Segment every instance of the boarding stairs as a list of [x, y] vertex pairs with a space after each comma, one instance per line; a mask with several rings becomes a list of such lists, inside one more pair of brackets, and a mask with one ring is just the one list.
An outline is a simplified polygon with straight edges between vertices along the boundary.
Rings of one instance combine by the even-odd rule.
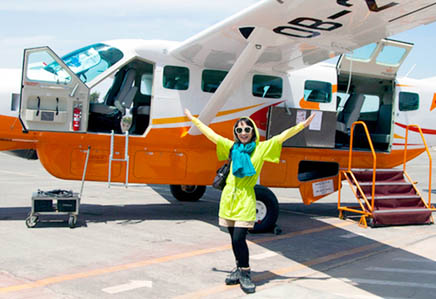
[[[341, 191], [339, 187], [338, 202], [339, 217], [344, 219], [344, 212], [350, 212], [360, 214], [361, 216], [359, 224], [365, 227], [369, 224], [371, 226], [382, 226], [412, 224], [428, 224], [434, 222], [432, 212], [436, 210], [431, 204], [431, 156], [420, 128], [416, 125], [411, 125], [407, 127], [405, 144], [404, 163], [402, 169], [376, 169], [376, 157], [368, 131], [365, 123], [361, 122], [357, 122], [353, 124], [351, 131], [349, 159], [348, 170], [340, 170], [339, 179], [340, 184], [343, 178], [347, 181], [355, 196], [359, 204], [357, 207], [349, 207], [341, 205]], [[430, 160], [429, 189], [429, 195], [427, 202], [417, 188], [415, 183], [406, 171], [407, 149], [408, 131], [411, 126], [417, 127], [420, 133], [427, 151]], [[358, 124], [363, 125], [370, 145], [373, 156], [373, 169], [352, 169], [352, 155], [354, 126]]]

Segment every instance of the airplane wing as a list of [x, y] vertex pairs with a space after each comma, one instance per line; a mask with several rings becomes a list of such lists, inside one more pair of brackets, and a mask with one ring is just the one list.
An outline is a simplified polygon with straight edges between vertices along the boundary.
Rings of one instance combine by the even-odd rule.
[[264, 0], [251, 7], [192, 37], [169, 52], [179, 59], [207, 68], [229, 69], [243, 51], [252, 32], [261, 29], [264, 33], [259, 43], [266, 48], [253, 67], [258, 70], [266, 70], [287, 71], [304, 67], [353, 50], [367, 44], [423, 24], [427, 24], [436, 20], [436, 4], [434, 0], [344, 0], [330, 1], [308, 0]]

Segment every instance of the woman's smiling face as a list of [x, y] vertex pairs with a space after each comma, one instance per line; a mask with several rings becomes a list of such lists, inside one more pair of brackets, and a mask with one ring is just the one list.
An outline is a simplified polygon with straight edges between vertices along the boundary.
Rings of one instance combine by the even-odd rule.
[[241, 143], [245, 144], [250, 143], [253, 137], [254, 131], [252, 127], [248, 125], [247, 124], [245, 121], [240, 121], [236, 127], [235, 129], [235, 133]]

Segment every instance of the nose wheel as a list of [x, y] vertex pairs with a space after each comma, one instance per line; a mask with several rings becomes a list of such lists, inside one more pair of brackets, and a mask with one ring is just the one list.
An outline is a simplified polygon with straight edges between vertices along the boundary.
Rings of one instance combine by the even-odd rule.
[[206, 190], [206, 186], [194, 185], [170, 185], [170, 190], [172, 194], [177, 200], [182, 201], [197, 201], [202, 197]]

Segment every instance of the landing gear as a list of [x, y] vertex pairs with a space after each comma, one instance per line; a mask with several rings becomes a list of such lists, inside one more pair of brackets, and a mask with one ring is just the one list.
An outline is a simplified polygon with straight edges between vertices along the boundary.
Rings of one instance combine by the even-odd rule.
[[276, 197], [272, 191], [265, 187], [261, 186], [255, 186], [256, 206], [256, 218], [255, 225], [252, 231], [256, 233], [261, 232], [274, 231], [274, 233], [279, 234], [281, 233], [281, 229], [275, 224], [278, 218], [279, 212], [279, 206], [278, 201]]
[[76, 226], [77, 222], [77, 216], [72, 215], [70, 216], [69, 217], [68, 223], [70, 228], [74, 228]]
[[196, 201], [200, 199], [202, 197], [206, 190], [206, 186], [188, 185], [170, 185], [170, 190], [172, 194], [177, 200], [182, 201]]
[[39, 220], [39, 217], [38, 216], [30, 215], [26, 218], [25, 223], [28, 228], [34, 228], [37, 224]]

